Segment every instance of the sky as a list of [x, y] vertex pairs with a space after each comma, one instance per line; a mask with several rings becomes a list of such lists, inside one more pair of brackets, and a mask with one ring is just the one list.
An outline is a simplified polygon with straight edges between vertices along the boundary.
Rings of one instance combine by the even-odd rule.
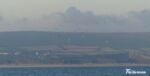
[[0, 32], [11, 31], [44, 31], [63, 32], [150, 32], [150, 0], [0, 0]]
[[124, 14], [133, 11], [139, 11], [147, 9], [150, 9], [150, 0], [0, 0], [0, 14], [7, 16], [27, 17], [27, 16], [30, 17], [40, 16], [43, 15], [56, 12], [63, 12], [70, 7], [76, 7], [81, 10], [84, 11], [92, 11], [97, 14]]

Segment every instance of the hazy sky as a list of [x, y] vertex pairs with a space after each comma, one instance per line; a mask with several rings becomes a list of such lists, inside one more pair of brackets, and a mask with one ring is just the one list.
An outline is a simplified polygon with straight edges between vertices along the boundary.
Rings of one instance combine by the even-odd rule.
[[3, 31], [52, 31], [81, 32], [150, 32], [150, 0], [0, 0], [0, 32]]
[[74, 6], [83, 11], [92, 11], [97, 14], [123, 14], [132, 11], [139, 11], [147, 9], [150, 9], [150, 0], [0, 0], [0, 15], [11, 16], [16, 16], [20, 17], [25, 16], [36, 16], [43, 15], [56, 12], [63, 12], [70, 7]]

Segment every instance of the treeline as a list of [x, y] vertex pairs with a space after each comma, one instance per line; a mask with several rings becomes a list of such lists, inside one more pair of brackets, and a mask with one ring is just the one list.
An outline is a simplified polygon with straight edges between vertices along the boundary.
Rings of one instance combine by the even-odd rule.
[[146, 48], [150, 47], [150, 33], [81, 33], [57, 32], [0, 32], [0, 47], [17, 47], [40, 46], [47, 46], [55, 45], [60, 47], [66, 45], [76, 45], [81, 46], [79, 45], [86, 46], [95, 46], [102, 47], [121, 48]]

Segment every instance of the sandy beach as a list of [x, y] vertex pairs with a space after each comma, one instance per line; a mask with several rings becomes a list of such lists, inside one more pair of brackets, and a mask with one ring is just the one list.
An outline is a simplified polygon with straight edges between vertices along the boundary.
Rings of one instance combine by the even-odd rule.
[[67, 68], [68, 67], [131, 67], [129, 66], [134, 67], [150, 67], [150, 64], [0, 64], [0, 68], [18, 68], [31, 67], [42, 67], [40, 68], [44, 67], [48, 67], [51, 68], [55, 67], [59, 67], [62, 68], [60, 67], [64, 68], [63, 67]]

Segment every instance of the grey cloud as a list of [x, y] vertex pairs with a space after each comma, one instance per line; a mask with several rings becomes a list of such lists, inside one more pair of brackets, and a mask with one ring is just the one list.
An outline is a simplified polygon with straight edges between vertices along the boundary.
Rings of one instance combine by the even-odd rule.
[[3, 17], [1, 15], [0, 17], [0, 22], [4, 21], [3, 20]]
[[98, 24], [99, 22], [97, 18], [99, 17], [97, 17], [91, 12], [82, 13], [81, 11], [73, 7], [71, 9], [70, 7], [62, 17], [64, 22], [67, 23], [73, 24], [76, 25], [80, 24], [81, 26], [84, 25], [89, 25]]
[[131, 16], [135, 18], [133, 19], [139, 20], [137, 21], [141, 22], [141, 25], [147, 27], [149, 27], [150, 25], [150, 20], [149, 22], [150, 18], [150, 10], [146, 10], [139, 12], [135, 12], [131, 13]]
[[87, 11], [89, 12], [82, 12], [79, 10], [73, 7], [71, 8], [69, 8], [62, 16], [63, 22], [66, 23], [74, 25], [79, 25], [84, 26], [84, 25], [88, 26], [86, 25], [95, 26], [93, 25], [103, 26], [110, 25], [112, 23], [113, 24], [114, 23], [118, 23], [116, 22], [120, 20], [116, 19], [118, 18], [114, 16], [96, 16], [93, 12]]
[[[83, 31], [104, 32], [150, 32], [150, 12], [149, 10], [145, 10], [140, 12], [135, 12], [128, 14], [124, 16], [112, 16], [114, 15], [110, 16], [104, 15], [98, 16], [96, 15], [92, 12], [81, 12], [81, 11], [77, 9], [72, 7], [73, 8], [68, 9], [64, 14], [63, 16], [62, 14], [62, 20], [64, 23], [62, 24], [66, 25], [66, 28], [69, 27], [68, 29], [72, 27], [78, 31]], [[79, 28], [76, 28], [77, 27]], [[78, 30], [79, 29], [81, 30]]]
[[[150, 32], [150, 10], [146, 10], [139, 12], [133, 12], [128, 14], [124, 16], [104, 15], [96, 15], [92, 12], [91, 11], [83, 12], [78, 9], [74, 7], [71, 7], [63, 13], [56, 13], [44, 16], [40, 17], [42, 18], [34, 19], [30, 19], [26, 18], [15, 20], [14, 19], [6, 20], [3, 22], [3, 29], [5, 32], [5, 28], [8, 32], [8, 30], [12, 31], [10, 30], [23, 30], [30, 31], [28, 30], [39, 31], [53, 31], [78, 32]], [[2, 25], [0, 26], [1, 28], [2, 26]], [[1, 21], [1, 17], [0, 19]], [[7, 25], [8, 24], [10, 25]]]
[[69, 30], [71, 27], [75, 29], [74, 30], [80, 31], [93, 32], [91, 31], [96, 32], [109, 32], [118, 31], [125, 26], [128, 25], [128, 19], [124, 17], [112, 16], [98, 16], [94, 14], [95, 13], [88, 11], [90, 12], [82, 12], [79, 10], [73, 7], [71, 8], [70, 8], [63, 14], [61, 18], [62, 18], [63, 24], [64, 25], [65, 25], [67, 29], [67, 26]]

